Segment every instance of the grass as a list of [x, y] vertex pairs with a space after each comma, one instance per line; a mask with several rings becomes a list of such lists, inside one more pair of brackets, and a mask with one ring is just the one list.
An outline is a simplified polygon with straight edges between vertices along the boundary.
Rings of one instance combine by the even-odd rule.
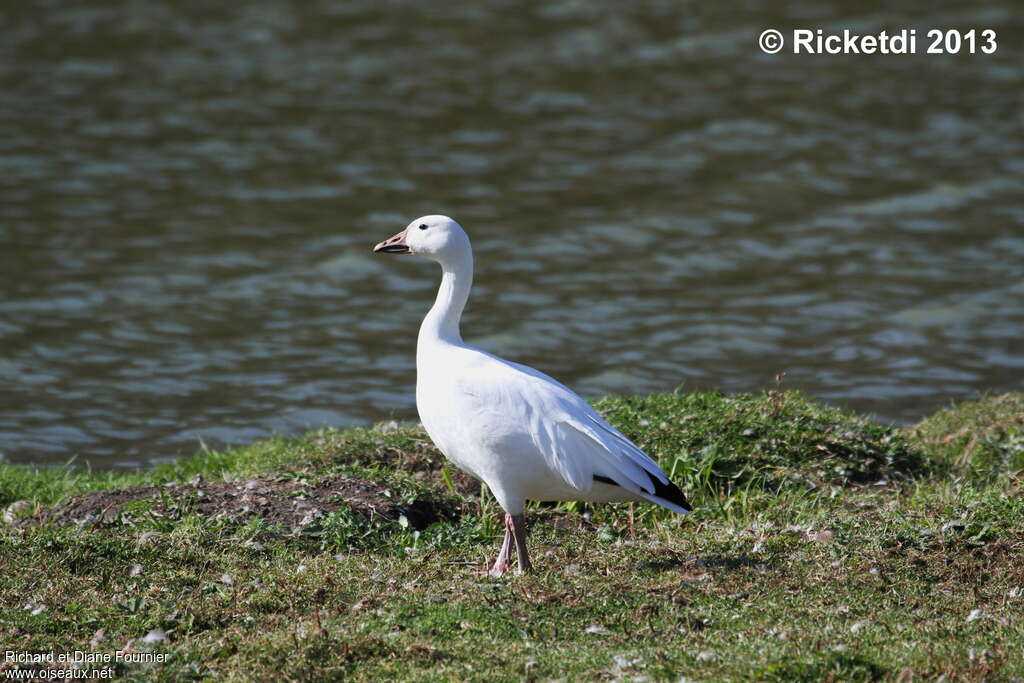
[[974, 477], [997, 477], [1009, 472], [1024, 472], [1024, 394], [1005, 394], [978, 401], [966, 402], [952, 408], [940, 411], [918, 424], [912, 431], [913, 438], [945, 465], [967, 471]]
[[[170, 655], [165, 663], [114, 663], [116, 676], [130, 680], [628, 680], [901, 680], [922, 679], [1005, 680], [1024, 677], [1024, 508], [1021, 496], [1023, 397], [1016, 393], [953, 406], [908, 429], [885, 426], [792, 393], [769, 392], [762, 395], [674, 394], [601, 400], [598, 408], [682, 483], [698, 513], [686, 519], [650, 506], [537, 506], [528, 512], [536, 571], [523, 577], [485, 578], [476, 574], [496, 552], [501, 530], [494, 501], [466, 476], [447, 468], [424, 434], [413, 425], [316, 432], [299, 439], [276, 439], [139, 473], [117, 474], [0, 466], [0, 498], [12, 521], [0, 533], [0, 639], [8, 651], [152, 651]], [[279, 523], [232, 511], [246, 485], [265, 493]], [[107, 488], [148, 486], [150, 494], [100, 508]], [[319, 517], [296, 521], [304, 503], [330, 499], [334, 508]], [[66, 523], [97, 500], [90, 523]], [[213, 515], [210, 501], [224, 490], [224, 509]]]

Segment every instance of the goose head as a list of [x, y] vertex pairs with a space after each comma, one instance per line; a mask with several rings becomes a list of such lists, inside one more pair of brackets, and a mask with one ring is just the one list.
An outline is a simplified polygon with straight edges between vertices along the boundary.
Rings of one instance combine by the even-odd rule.
[[459, 224], [449, 217], [441, 215], [427, 215], [414, 220], [403, 230], [390, 238], [377, 244], [373, 249], [374, 253], [414, 254], [443, 263], [458, 259], [471, 250], [468, 236]]

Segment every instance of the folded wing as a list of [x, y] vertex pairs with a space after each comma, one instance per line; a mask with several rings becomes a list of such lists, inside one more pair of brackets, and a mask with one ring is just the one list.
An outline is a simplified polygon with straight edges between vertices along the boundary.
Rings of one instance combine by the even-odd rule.
[[692, 509], [683, 494], [668, 478], [654, 460], [608, 423], [589, 405], [568, 388], [533, 368], [509, 362], [482, 352], [488, 360], [483, 362], [464, 380], [463, 391], [465, 395], [472, 395], [479, 407], [526, 431], [533, 445], [542, 456], [549, 470], [562, 478], [570, 486], [581, 492], [589, 492], [596, 481], [621, 487], [651, 502], [684, 514]]

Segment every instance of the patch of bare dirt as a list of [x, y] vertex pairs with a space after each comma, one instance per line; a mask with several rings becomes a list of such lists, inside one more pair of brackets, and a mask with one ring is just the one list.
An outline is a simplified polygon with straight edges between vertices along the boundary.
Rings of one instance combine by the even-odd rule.
[[383, 488], [372, 482], [355, 478], [333, 478], [315, 485], [307, 485], [293, 478], [253, 478], [229, 482], [205, 481], [196, 476], [186, 484], [174, 484], [95, 491], [74, 496], [14, 522], [19, 527], [45, 523], [61, 525], [81, 524], [99, 526], [130, 522], [133, 517], [149, 515], [174, 519], [190, 513], [212, 518], [224, 518], [242, 521], [258, 518], [270, 524], [279, 524], [287, 529], [300, 530], [315, 524], [317, 520], [344, 506], [367, 519], [378, 518], [384, 521], [393, 521], [404, 515], [412, 528], [422, 529], [434, 522], [456, 519], [459, 515], [459, 506], [446, 499], [405, 501], [396, 501], [386, 495]]

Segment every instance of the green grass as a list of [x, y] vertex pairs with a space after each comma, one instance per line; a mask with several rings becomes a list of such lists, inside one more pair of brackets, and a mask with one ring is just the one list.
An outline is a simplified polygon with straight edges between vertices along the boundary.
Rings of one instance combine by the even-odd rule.
[[594, 680], [847, 680], [922, 679], [1006, 680], [1024, 676], [1024, 508], [1021, 496], [1023, 396], [1009, 394], [951, 407], [906, 430], [885, 426], [789, 392], [755, 396], [708, 393], [603, 399], [597, 407], [675, 476], [698, 509], [690, 518], [633, 505], [535, 507], [528, 512], [535, 573], [496, 579], [476, 575], [496, 553], [501, 531], [496, 504], [462, 475], [442, 467], [442, 459], [419, 428], [408, 426], [316, 432], [299, 439], [276, 439], [135, 474], [108, 474], [0, 466], [0, 501], [30, 515], [72, 495], [106, 488], [157, 484], [275, 479], [298, 501], [328, 482], [350, 477], [373, 483], [396, 511], [429, 499], [453, 508], [450, 518], [417, 530], [406, 515], [369, 514], [346, 504], [302, 530], [248, 519], [204, 515], [176, 489], [128, 503], [91, 525], [11, 526], [0, 530], [0, 635], [5, 649], [45, 652], [141, 650], [145, 634], [161, 628], [168, 638], [152, 647], [171, 656], [165, 664], [117, 664], [118, 677], [136, 680]]
[[917, 425], [912, 432], [914, 438], [936, 458], [947, 465], [969, 472], [972, 476], [985, 478], [1011, 476], [1024, 471], [1024, 394], [1006, 394], [977, 401], [967, 402], [938, 412]]

